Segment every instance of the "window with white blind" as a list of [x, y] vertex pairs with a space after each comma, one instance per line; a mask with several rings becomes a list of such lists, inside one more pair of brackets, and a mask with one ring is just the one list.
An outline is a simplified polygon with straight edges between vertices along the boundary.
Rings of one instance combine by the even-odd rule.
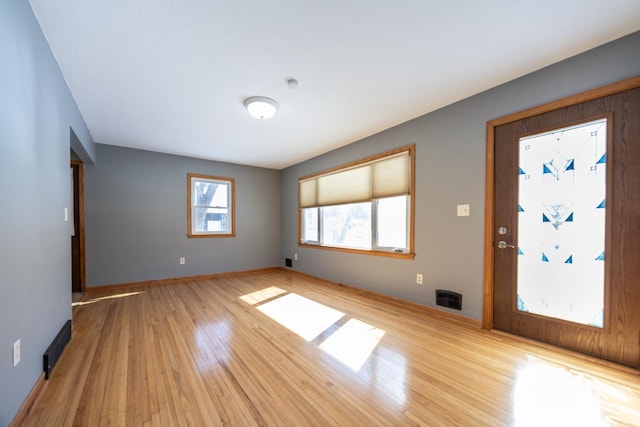
[[415, 145], [410, 145], [333, 169], [308, 176], [299, 179], [299, 244], [343, 250], [351, 252], [362, 252], [406, 258], [413, 258], [413, 215], [414, 155]]

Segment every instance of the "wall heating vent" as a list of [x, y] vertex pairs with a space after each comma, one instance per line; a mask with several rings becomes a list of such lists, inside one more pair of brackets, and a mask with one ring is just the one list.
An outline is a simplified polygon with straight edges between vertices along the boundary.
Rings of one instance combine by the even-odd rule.
[[290, 258], [285, 258], [285, 266], [287, 267], [291, 267], [293, 266], [292, 259]]
[[436, 289], [436, 304], [442, 306], [454, 309], [461, 310], [462, 306], [462, 294], [451, 291], [446, 290], [442, 290]]
[[64, 325], [46, 351], [43, 356], [43, 367], [45, 375], [45, 379], [48, 380], [52, 369], [57, 362], [67, 344], [71, 340], [72, 327], [72, 323], [69, 319]]

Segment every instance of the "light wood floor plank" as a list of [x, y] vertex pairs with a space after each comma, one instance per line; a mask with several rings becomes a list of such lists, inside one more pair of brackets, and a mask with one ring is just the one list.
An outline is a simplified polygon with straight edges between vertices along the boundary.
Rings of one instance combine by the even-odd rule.
[[[73, 308], [73, 337], [25, 424], [29, 426], [373, 426], [640, 425], [640, 376], [636, 372], [502, 334], [484, 331], [465, 322], [439, 316], [428, 309], [322, 281], [285, 270], [207, 279], [185, 279], [184, 283], [92, 291]], [[307, 340], [261, 311], [289, 301], [308, 301], [311, 307], [325, 306], [345, 314], [321, 327], [316, 336]], [[365, 337], [382, 337], [359, 368], [343, 357], [324, 349], [351, 329], [359, 331], [342, 342], [349, 349], [344, 356], [350, 359], [366, 344]], [[297, 313], [292, 329], [305, 324], [315, 311]]]

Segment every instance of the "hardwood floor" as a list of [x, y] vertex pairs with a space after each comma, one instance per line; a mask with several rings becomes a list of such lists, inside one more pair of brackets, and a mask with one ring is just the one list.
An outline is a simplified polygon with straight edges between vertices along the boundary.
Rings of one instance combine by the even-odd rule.
[[604, 365], [575, 355], [488, 331], [434, 314], [429, 310], [321, 281], [284, 270], [205, 280], [188, 280], [178, 284], [88, 292], [73, 310], [74, 335], [25, 424], [31, 426], [146, 426], [255, 426], [383, 426], [415, 425], [420, 426], [561, 426], [640, 425], [640, 378], [637, 371]]

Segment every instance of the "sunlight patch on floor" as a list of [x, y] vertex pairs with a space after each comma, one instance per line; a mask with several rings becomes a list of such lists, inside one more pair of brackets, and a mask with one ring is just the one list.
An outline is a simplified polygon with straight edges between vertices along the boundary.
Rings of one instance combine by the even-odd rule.
[[285, 327], [297, 334], [307, 341], [311, 341], [327, 329], [346, 314], [296, 294], [291, 293], [261, 305], [257, 307], [257, 309]]
[[[600, 405], [611, 397], [610, 393], [618, 394], [620, 389], [611, 387], [604, 382], [587, 374], [571, 370], [531, 357], [528, 364], [520, 369], [517, 375], [513, 398], [515, 424], [519, 427], [549, 425], [578, 426], [584, 427], [609, 425], [618, 423], [637, 422], [640, 418], [640, 409], [634, 411], [630, 409], [626, 419], [612, 419], [605, 415], [608, 411]], [[620, 395], [615, 398], [620, 400]]]
[[270, 287], [266, 288], [241, 296], [240, 295], [240, 299], [249, 304], [254, 305], [275, 297], [282, 294], [288, 292], [275, 286]]
[[72, 303], [72, 306], [81, 306], [90, 304], [106, 300], [126, 297], [141, 294], [145, 291], [139, 291], [137, 292], [133, 292], [110, 295], [109, 296], [93, 298], [89, 300], [85, 301], [80, 301]]
[[368, 324], [357, 319], [352, 318], [338, 330], [322, 343], [319, 348], [323, 350], [356, 372], [361, 368], [380, 341], [384, 335], [385, 331]]
[[241, 300], [254, 306], [258, 310], [307, 341], [311, 342], [325, 332], [330, 334], [318, 347], [328, 354], [357, 373], [366, 362], [385, 334], [385, 331], [354, 318], [350, 318], [340, 327], [335, 323], [346, 317], [345, 313], [297, 294], [273, 286], [240, 296]]

